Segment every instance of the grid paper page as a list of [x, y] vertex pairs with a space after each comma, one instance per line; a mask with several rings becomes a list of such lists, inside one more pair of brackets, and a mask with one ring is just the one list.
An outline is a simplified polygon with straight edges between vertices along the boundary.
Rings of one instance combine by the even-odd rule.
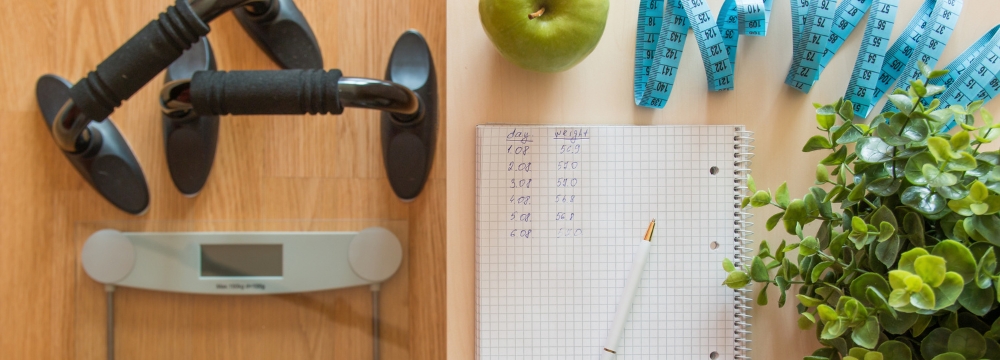
[[599, 359], [635, 252], [651, 219], [657, 219], [649, 260], [618, 350], [618, 359], [707, 359], [716, 351], [719, 359], [734, 359], [734, 292], [721, 284], [727, 275], [721, 265], [723, 258], [734, 256], [734, 180], [735, 126], [580, 126], [482, 125], [477, 128], [477, 358], [482, 359]]

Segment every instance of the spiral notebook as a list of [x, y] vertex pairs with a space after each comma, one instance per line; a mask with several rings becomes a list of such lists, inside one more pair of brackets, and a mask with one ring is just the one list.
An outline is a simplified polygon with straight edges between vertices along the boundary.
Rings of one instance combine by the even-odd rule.
[[727, 275], [721, 265], [724, 258], [745, 262], [750, 255], [748, 214], [738, 208], [745, 194], [752, 147], [752, 135], [741, 126], [597, 126], [483, 125], [477, 127], [477, 226], [476, 230], [477, 354], [478, 359], [598, 359], [632, 262], [632, 256], [651, 219], [656, 219], [657, 225], [647, 266], [618, 350], [618, 359], [749, 359], [749, 289], [732, 290], [721, 284]]

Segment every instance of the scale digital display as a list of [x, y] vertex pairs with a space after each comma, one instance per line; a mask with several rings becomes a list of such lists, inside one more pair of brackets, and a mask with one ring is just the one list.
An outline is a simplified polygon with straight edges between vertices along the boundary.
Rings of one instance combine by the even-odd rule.
[[201, 254], [200, 258], [201, 268], [200, 276], [205, 277], [283, 277], [283, 248], [281, 244], [200, 244]]

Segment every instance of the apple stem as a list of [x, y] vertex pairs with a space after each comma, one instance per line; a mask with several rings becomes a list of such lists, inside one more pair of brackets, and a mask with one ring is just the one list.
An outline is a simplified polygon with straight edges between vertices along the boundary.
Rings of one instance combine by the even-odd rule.
[[545, 12], [545, 8], [543, 7], [534, 13], [528, 15], [529, 20], [532, 20], [541, 16]]

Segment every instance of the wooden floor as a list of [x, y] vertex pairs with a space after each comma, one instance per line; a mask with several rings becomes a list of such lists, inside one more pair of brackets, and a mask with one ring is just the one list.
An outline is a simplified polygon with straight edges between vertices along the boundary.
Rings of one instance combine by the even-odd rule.
[[[34, 98], [35, 80], [44, 73], [55, 73], [75, 82], [163, 10], [172, 1], [76, 0], [3, 1], [9, 16], [0, 24], [0, 124], [0, 280], [0, 357], [10, 359], [96, 359], [104, 357], [104, 303], [102, 287], [83, 274], [78, 262], [79, 248], [90, 232], [106, 227], [135, 230], [354, 230], [359, 226], [382, 225], [394, 230], [402, 239], [407, 256], [400, 272], [384, 286], [382, 356], [393, 359], [443, 359], [445, 344], [445, 144], [443, 119], [431, 181], [414, 202], [402, 203], [391, 192], [381, 160], [377, 111], [348, 110], [340, 117], [259, 116], [223, 118], [215, 167], [206, 187], [197, 198], [185, 198], [172, 186], [166, 165], [156, 97], [162, 78], [158, 77], [111, 115], [142, 163], [151, 190], [151, 206], [147, 214], [137, 217], [116, 210], [87, 185], [58, 151], [43, 123]], [[197, 296], [124, 289], [117, 291], [118, 358], [126, 359], [294, 359], [301, 358], [356, 359], [371, 358], [370, 295], [366, 288], [266, 297]], [[319, 40], [326, 67], [343, 69], [345, 75], [381, 78], [394, 41], [405, 29], [416, 29], [427, 37], [435, 58], [440, 84], [445, 84], [445, 0], [296, 0]], [[213, 22], [210, 36], [221, 70], [276, 68], [248, 37], [229, 13]]]

